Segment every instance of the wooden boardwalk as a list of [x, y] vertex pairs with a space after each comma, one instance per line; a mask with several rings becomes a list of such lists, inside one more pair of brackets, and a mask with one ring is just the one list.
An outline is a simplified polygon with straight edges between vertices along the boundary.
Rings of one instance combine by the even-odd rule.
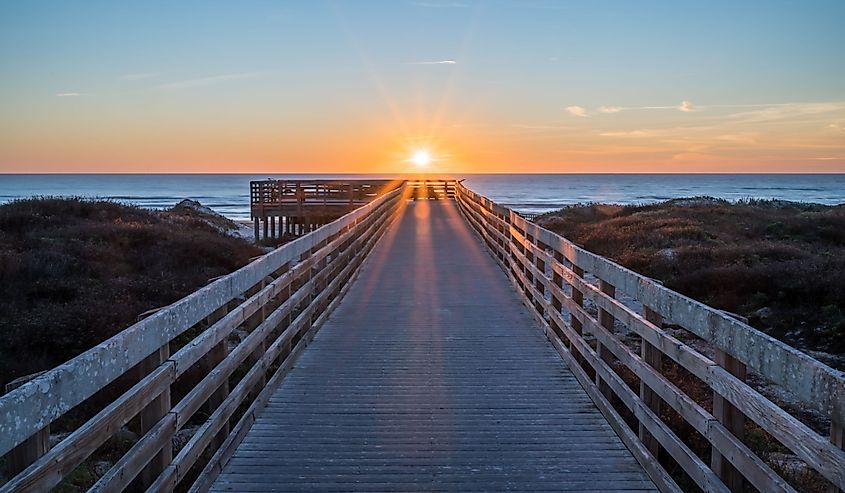
[[654, 485], [593, 404], [520, 301], [507, 278], [468, 227], [453, 201], [421, 201], [411, 204], [370, 254], [353, 286], [277, 390], [213, 486], [211, 491], [614, 491], [655, 490]]
[[[73, 486], [93, 492], [132, 491], [349, 491], [658, 490], [675, 493], [692, 489], [717, 493], [748, 490], [794, 493], [810, 483], [825, 491], [845, 491], [845, 374], [723, 312], [685, 296], [590, 251], [453, 180], [399, 180], [391, 192], [356, 195], [355, 183], [313, 182], [313, 199], [330, 204], [342, 193], [347, 207], [366, 195], [366, 203], [315, 230], [307, 226], [288, 233], [301, 236], [142, 319], [60, 366], [25, 378], [0, 397], [0, 464], [5, 463], [0, 493], [21, 493]], [[751, 426], [784, 446], [784, 458], [775, 458], [744, 434]], [[129, 423], [138, 436], [118, 459], [106, 444]], [[274, 181], [258, 198], [283, 203], [289, 190]], [[78, 484], [80, 470], [101, 462], [107, 450], [111, 466]], [[695, 385], [678, 388], [675, 375], [694, 375]], [[784, 459], [808, 465], [799, 473], [782, 467]], [[780, 395], [791, 395], [789, 406], [808, 410], [798, 414], [784, 407]], [[297, 197], [308, 204], [309, 190], [297, 185]], [[405, 208], [408, 196], [438, 200], [421, 200]], [[55, 425], [67, 432], [56, 442]]]

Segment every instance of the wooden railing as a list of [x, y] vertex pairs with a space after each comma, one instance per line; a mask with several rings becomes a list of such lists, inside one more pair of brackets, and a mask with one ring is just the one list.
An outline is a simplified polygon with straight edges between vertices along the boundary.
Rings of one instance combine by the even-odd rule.
[[282, 206], [327, 205], [348, 205], [352, 206], [365, 204], [382, 194], [401, 186], [401, 182], [394, 180], [357, 180], [343, 181], [309, 180], [262, 180], [250, 182], [250, 197], [252, 216], [263, 215], [265, 209]]
[[[704, 491], [741, 491], [750, 487], [762, 492], [791, 491], [799, 484], [807, 481], [832, 491], [845, 488], [845, 453], [842, 449], [845, 420], [845, 376], [805, 354], [758, 331], [730, 315], [669, 290], [656, 281], [640, 275], [588, 251], [458, 184], [457, 198], [465, 216], [501, 264], [545, 330], [551, 341], [608, 421], [663, 492], [699, 488]], [[756, 382], [775, 386], [820, 417], [823, 424], [810, 423], [797, 412], [789, 412], [747, 383], [751, 376]], [[760, 450], [760, 441], [804, 465], [799, 478], [790, 477], [790, 467], [778, 466], [772, 453]]]
[[[90, 487], [90, 491], [118, 491], [128, 488], [151, 491], [206, 490], [298, 355], [340, 299], [364, 258], [395, 216], [403, 195], [401, 187], [309, 234], [283, 246], [144, 319], [79, 356], [0, 397], [0, 454], [28, 457], [0, 491], [46, 491], [58, 485], [88, 459], [119, 455]], [[46, 445], [49, 427], [70, 429], [52, 449]], [[135, 438], [115, 439], [128, 430]], [[178, 435], [182, 443], [173, 444]]]
[[445, 179], [436, 179], [434, 180], [407, 180], [406, 185], [409, 196], [415, 199], [431, 199], [435, 200], [454, 199], [456, 190], [457, 180]]

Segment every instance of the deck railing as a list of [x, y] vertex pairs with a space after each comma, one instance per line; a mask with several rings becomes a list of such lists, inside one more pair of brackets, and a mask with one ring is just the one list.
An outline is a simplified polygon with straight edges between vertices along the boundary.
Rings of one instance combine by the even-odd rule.
[[[761, 492], [794, 491], [792, 483], [828, 483], [829, 490], [845, 489], [845, 453], [842, 449], [845, 420], [845, 375], [729, 315], [670, 290], [656, 281], [635, 273], [589, 251], [458, 184], [456, 197], [467, 219], [496, 257], [542, 325], [553, 344], [614, 429], [663, 491], [682, 491], [694, 485], [704, 491], [740, 491], [748, 485]], [[795, 400], [798, 408], [811, 409], [823, 423], [810, 423], [797, 412], [789, 412], [748, 384], [749, 376], [759, 383], [775, 386]], [[799, 464], [778, 465], [774, 459], [789, 451]], [[778, 472], [790, 477], [790, 471], [805, 471], [787, 481]]]
[[447, 199], [454, 199], [455, 195], [456, 187], [459, 181], [451, 179], [437, 179], [433, 180], [425, 179], [419, 180], [411, 180], [405, 181], [409, 196], [416, 199], [436, 199], [440, 200]]
[[252, 216], [263, 215], [265, 209], [282, 206], [327, 205], [348, 205], [352, 206], [366, 204], [378, 196], [400, 186], [401, 182], [394, 180], [360, 180], [342, 181], [308, 180], [262, 180], [250, 182], [250, 197]]
[[[157, 311], [94, 348], [0, 397], [0, 456], [7, 453], [18, 458], [14, 477], [0, 487], [0, 491], [47, 491], [72, 475], [77, 467], [91, 457], [118, 456], [115, 463], [100, 473], [90, 491], [119, 491], [128, 487], [150, 491], [206, 490], [294, 360], [338, 302], [359, 266], [395, 215], [404, 191], [401, 187], [310, 233], [281, 247], [167, 307]], [[53, 448], [49, 448], [49, 427], [72, 428]], [[127, 427], [136, 437], [125, 438]]]

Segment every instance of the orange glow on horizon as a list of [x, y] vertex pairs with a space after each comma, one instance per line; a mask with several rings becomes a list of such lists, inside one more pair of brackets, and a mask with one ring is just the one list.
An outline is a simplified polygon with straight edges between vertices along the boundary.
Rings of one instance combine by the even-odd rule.
[[[688, 114], [677, 110], [673, 121], [640, 120], [640, 115], [627, 116], [622, 112], [599, 117], [573, 117], [563, 125], [515, 125], [478, 114], [432, 127], [431, 121], [406, 119], [399, 126], [383, 115], [373, 115], [367, 125], [350, 121], [337, 122], [318, 119], [299, 126], [273, 125], [257, 122], [236, 127], [224, 120], [190, 126], [187, 121], [165, 121], [156, 125], [135, 120], [106, 128], [82, 125], [70, 120], [32, 129], [21, 124], [14, 132], [0, 132], [0, 172], [189, 173], [369, 173], [392, 174], [425, 172], [431, 174], [490, 173], [714, 173], [845, 172], [845, 142], [840, 126], [825, 121], [845, 121], [845, 104], [829, 105], [812, 121], [804, 113], [794, 123], [785, 116], [771, 124], [756, 114], [745, 117], [703, 109]], [[419, 152], [426, 152], [430, 159], [408, 161]], [[707, 119], [708, 126], [693, 126], [693, 119]]]

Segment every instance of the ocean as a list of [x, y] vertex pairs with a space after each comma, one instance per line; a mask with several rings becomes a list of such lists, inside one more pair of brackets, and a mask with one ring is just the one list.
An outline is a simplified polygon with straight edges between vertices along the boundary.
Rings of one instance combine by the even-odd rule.
[[[845, 203], [845, 174], [536, 174], [465, 174], [452, 177], [465, 179], [465, 184], [477, 192], [524, 213], [545, 212], [573, 204], [589, 202], [607, 202], [625, 204], [654, 202], [680, 197], [709, 196], [733, 200], [749, 198], [769, 198], [834, 205]], [[0, 174], [0, 203], [33, 196], [74, 196], [103, 198], [150, 208], [167, 208], [185, 198], [194, 199], [232, 219], [249, 219], [249, 181], [269, 178], [290, 179], [337, 179], [394, 178], [400, 175], [351, 174], [319, 175], [294, 174], [276, 175], [227, 174], [105, 174]]]

